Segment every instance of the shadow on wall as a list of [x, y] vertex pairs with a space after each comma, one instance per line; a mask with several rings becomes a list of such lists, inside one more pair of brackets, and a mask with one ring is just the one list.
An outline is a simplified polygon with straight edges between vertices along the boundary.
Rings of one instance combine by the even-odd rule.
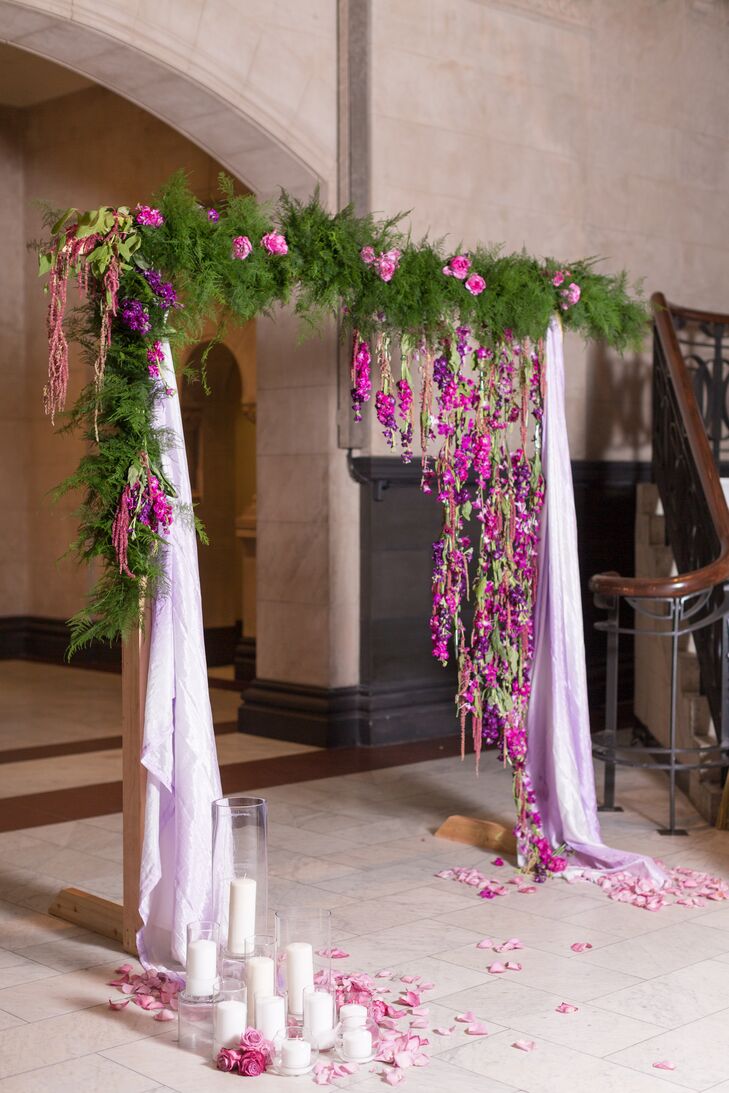
[[651, 366], [644, 356], [635, 353], [622, 357], [600, 343], [592, 343], [588, 350], [588, 360], [586, 398], [586, 455], [589, 460], [606, 460], [642, 461], [650, 458], [651, 428]]

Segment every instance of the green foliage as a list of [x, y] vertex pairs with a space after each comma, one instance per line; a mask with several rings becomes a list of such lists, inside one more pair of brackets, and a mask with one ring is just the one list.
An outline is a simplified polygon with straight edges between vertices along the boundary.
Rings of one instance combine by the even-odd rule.
[[[219, 220], [210, 220], [180, 170], [152, 198], [165, 218], [161, 227], [141, 226], [128, 208], [54, 213], [50, 244], [40, 255], [40, 274], [46, 274], [69, 236], [96, 244], [75, 263], [87, 266], [91, 284], [88, 305], [68, 324], [69, 334], [80, 343], [91, 366], [97, 356], [104, 276], [112, 262], [117, 262], [120, 276], [119, 299], [140, 299], [149, 312], [153, 327], [145, 337], [130, 330], [116, 317], [101, 387], [92, 382], [82, 392], [63, 427], [79, 432], [88, 443], [88, 453], [58, 491], [80, 490], [79, 536], [70, 549], [84, 562], [101, 562], [101, 575], [84, 610], [72, 619], [69, 654], [94, 639], [114, 640], [141, 620], [140, 596], [159, 592], [163, 578], [160, 538], [142, 525], [130, 541], [128, 562], [134, 579], [120, 571], [112, 540], [112, 525], [129, 470], [144, 452], [156, 466], [169, 439], [153, 426], [154, 400], [163, 396], [148, 373], [147, 350], [154, 339], [168, 337], [177, 344], [200, 340], [204, 324], [213, 322], [220, 338], [226, 325], [242, 323], [294, 298], [296, 312], [306, 324], [317, 324], [323, 317], [344, 315], [349, 326], [368, 338], [378, 330], [408, 344], [435, 343], [445, 330], [459, 324], [471, 326], [482, 344], [496, 343], [509, 328], [517, 339], [541, 339], [554, 312], [560, 314], [565, 327], [622, 349], [641, 346], [647, 327], [646, 307], [629, 292], [625, 274], [613, 276], [597, 273], [592, 260], [564, 264], [480, 247], [469, 252], [473, 271], [486, 279], [486, 290], [473, 296], [462, 281], [442, 273], [450, 255], [436, 242], [413, 243], [398, 227], [400, 218], [384, 221], [355, 216], [350, 207], [333, 214], [324, 209], [317, 193], [305, 203], [283, 195], [276, 209], [235, 193], [231, 179], [220, 176]], [[172, 281], [184, 305], [164, 315], [142, 273], [150, 268]], [[388, 283], [360, 255], [365, 246], [379, 253], [396, 248], [401, 252], [399, 267]], [[580, 286], [580, 301], [564, 310], [561, 289], [552, 282], [557, 270]], [[271, 256], [261, 245], [263, 235], [274, 230], [285, 235], [288, 254]], [[254, 249], [244, 260], [233, 258], [231, 244], [236, 236], [248, 236]]]

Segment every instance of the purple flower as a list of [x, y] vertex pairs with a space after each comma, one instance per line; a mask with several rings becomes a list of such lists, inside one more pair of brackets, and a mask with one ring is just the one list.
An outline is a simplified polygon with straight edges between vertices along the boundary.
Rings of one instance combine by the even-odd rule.
[[285, 237], [281, 234], [277, 232], [270, 232], [265, 234], [261, 239], [261, 245], [272, 255], [284, 255], [288, 253], [288, 246]]
[[135, 218], [137, 223], [142, 226], [154, 227], [158, 227], [164, 224], [164, 217], [158, 209], [142, 204], [137, 204], [135, 211]]
[[210, 208], [207, 212], [207, 219], [212, 222], [216, 223], [219, 219], [219, 214], [216, 209]]
[[150, 288], [157, 298], [157, 305], [166, 310], [180, 306], [178, 302], [176, 292], [172, 283], [163, 281], [161, 275], [156, 270], [144, 270], [143, 275]]
[[245, 236], [237, 236], [232, 239], [232, 258], [242, 260], [248, 257], [252, 251], [253, 247], [249, 237]]
[[131, 330], [143, 334], [148, 334], [151, 328], [151, 323], [149, 314], [141, 301], [134, 299], [126, 299], [121, 306], [120, 313], [122, 322]]

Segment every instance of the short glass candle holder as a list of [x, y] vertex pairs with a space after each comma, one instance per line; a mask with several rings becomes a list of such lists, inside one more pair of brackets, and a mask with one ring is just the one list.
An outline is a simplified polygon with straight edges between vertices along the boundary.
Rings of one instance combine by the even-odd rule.
[[317, 1048], [305, 1036], [303, 1030], [299, 1025], [290, 1025], [286, 1027], [284, 1036], [279, 1038], [275, 1045], [275, 1055], [272, 1069], [275, 1074], [288, 1077], [294, 1077], [306, 1075], [312, 1072], [318, 1060], [319, 1053]]
[[312, 988], [331, 989], [332, 915], [331, 910], [319, 908], [295, 908], [274, 912], [274, 925], [276, 973], [276, 987], [278, 993], [286, 996], [289, 1019], [304, 1020], [304, 992]]
[[[243, 973], [248, 991], [248, 1024], [258, 1029], [258, 1019], [256, 1005], [257, 998], [273, 996], [276, 992], [275, 979], [274, 940], [271, 935], [261, 934], [246, 939], [243, 961]], [[231, 968], [239, 958], [232, 956], [226, 952], [222, 961], [226, 970]]]
[[220, 1050], [224, 1048], [234, 1048], [239, 1046], [241, 1037], [247, 1028], [247, 992], [245, 984], [238, 979], [222, 978], [216, 982], [216, 990], [213, 1001], [212, 1058], [216, 1059]]
[[191, 998], [212, 998], [218, 976], [219, 950], [219, 925], [217, 921], [199, 921], [188, 924], [187, 931], [185, 990], [186, 995]]
[[337, 1056], [344, 1062], [361, 1064], [371, 1062], [377, 1053], [379, 1042], [379, 1030], [377, 1024], [367, 1015], [362, 1022], [346, 1019], [341, 1020], [337, 1028], [335, 1044]]
[[178, 1043], [180, 1048], [207, 1059], [211, 1058], [213, 1046], [213, 998], [189, 997], [185, 991], [178, 994]]
[[230, 955], [244, 955], [247, 939], [266, 931], [268, 925], [267, 802], [262, 798], [238, 796], [228, 796], [213, 802], [213, 837], [212, 856], [213, 904], [215, 916], [220, 923], [224, 947]]

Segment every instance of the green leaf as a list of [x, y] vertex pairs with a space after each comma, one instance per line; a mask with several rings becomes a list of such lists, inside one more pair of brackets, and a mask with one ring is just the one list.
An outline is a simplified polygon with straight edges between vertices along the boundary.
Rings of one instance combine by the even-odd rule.
[[38, 275], [43, 276], [48, 274], [52, 268], [53, 264], [54, 256], [52, 252], [43, 252], [39, 254], [39, 264]]
[[67, 209], [57, 221], [51, 226], [51, 234], [55, 236], [60, 233], [61, 230], [76, 211], [76, 209], [72, 207]]

